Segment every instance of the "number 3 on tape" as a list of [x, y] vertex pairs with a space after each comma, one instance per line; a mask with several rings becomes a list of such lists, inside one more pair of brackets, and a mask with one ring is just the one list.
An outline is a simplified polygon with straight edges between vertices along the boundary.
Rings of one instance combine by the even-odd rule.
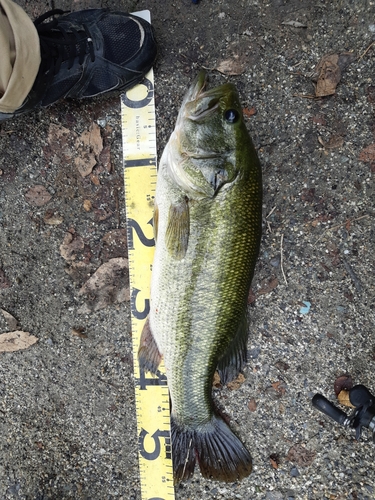
[[143, 500], [174, 500], [173, 472], [170, 431], [169, 396], [164, 366], [161, 365], [156, 377], [139, 370], [137, 354], [142, 329], [149, 310], [149, 293], [154, 247], [152, 220], [157, 171], [156, 166], [156, 140], [153, 73], [151, 69], [144, 81], [121, 96], [121, 110], [124, 164], [125, 198], [128, 238], [128, 249], [131, 296], [131, 315], [136, 402], [141, 490]]

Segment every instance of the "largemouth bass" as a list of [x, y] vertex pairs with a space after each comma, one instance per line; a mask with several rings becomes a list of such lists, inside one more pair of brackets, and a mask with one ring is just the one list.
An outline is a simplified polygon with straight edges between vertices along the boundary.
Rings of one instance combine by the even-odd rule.
[[244, 122], [238, 94], [234, 85], [228, 83], [206, 91], [206, 74], [202, 71], [185, 96], [174, 130], [164, 151], [159, 165], [154, 212], [154, 228], [156, 243], [151, 285], [150, 312], [142, 333], [138, 356], [141, 368], [155, 373], [163, 355], [166, 368], [171, 402], [172, 451], [175, 483], [188, 478], [193, 474], [196, 460], [204, 477], [224, 481], [234, 481], [249, 475], [252, 469], [250, 453], [221, 417], [212, 397], [213, 372], [218, 368], [223, 384], [235, 378], [245, 362], [248, 332], [247, 311], [247, 298], [259, 250], [261, 234], [262, 191], [260, 163]]

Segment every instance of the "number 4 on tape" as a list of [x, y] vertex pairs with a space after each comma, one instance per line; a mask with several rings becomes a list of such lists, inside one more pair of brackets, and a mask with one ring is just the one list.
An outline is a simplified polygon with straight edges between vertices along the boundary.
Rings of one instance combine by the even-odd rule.
[[[136, 384], [135, 393], [139, 447], [139, 462], [142, 500], [174, 500], [173, 469], [171, 451], [169, 397], [165, 368], [161, 365], [155, 377], [140, 370], [138, 363], [137, 353], [143, 326], [149, 310], [149, 291], [154, 248], [152, 220], [157, 171], [156, 166], [156, 143], [153, 71], [151, 69], [142, 83], [131, 89], [121, 96], [121, 110], [124, 164], [125, 198], [128, 238], [128, 249], [131, 298], [131, 316], [134, 366], [134, 372]], [[136, 13], [149, 19], [149, 12]]]

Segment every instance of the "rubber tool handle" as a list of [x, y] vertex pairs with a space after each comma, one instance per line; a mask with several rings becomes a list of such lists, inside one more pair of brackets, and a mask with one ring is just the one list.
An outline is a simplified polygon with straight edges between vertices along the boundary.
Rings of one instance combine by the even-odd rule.
[[352, 405], [356, 407], [367, 405], [372, 405], [375, 399], [375, 398], [364, 385], [355, 385], [349, 392], [349, 398]]
[[338, 423], [344, 425], [344, 424], [348, 417], [346, 413], [341, 410], [334, 405], [321, 394], [315, 394], [313, 398], [312, 397], [312, 402], [313, 406], [331, 418]]

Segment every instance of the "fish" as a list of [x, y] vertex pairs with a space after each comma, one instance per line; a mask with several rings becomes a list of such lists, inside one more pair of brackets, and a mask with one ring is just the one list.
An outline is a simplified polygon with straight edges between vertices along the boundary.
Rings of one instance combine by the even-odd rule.
[[246, 363], [247, 342], [249, 330], [247, 304], [249, 291], [260, 246], [262, 221], [262, 176], [260, 162], [244, 121], [239, 95], [234, 84], [228, 82], [208, 90], [208, 75], [202, 69], [184, 97], [174, 129], [164, 150], [158, 167], [153, 220], [155, 246], [150, 292], [150, 311], [141, 334], [138, 356], [140, 369], [155, 374], [163, 357], [165, 366], [171, 406], [171, 433], [174, 480], [175, 484], [192, 477], [197, 462], [203, 477], [219, 481], [232, 482], [248, 476], [252, 470], [252, 460], [250, 452], [225, 421], [221, 411], [214, 402], [212, 391], [214, 373], [217, 369], [223, 384], [235, 379]]

